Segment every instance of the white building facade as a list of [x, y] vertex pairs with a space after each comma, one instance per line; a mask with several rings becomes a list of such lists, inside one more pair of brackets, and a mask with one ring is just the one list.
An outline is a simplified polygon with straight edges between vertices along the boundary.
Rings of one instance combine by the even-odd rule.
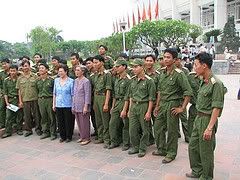
[[[230, 16], [234, 16], [237, 31], [240, 31], [240, 0], [158, 0], [159, 6], [159, 19], [179, 19], [184, 20], [190, 23], [202, 26], [205, 31], [213, 28], [218, 29], [223, 29], [228, 17]], [[146, 12], [149, 4], [149, 0], [137, 0], [136, 3], [138, 7], [139, 5], [141, 12], [143, 4], [145, 4]], [[154, 10], [157, 0], [150, 0], [152, 7], [152, 14], [154, 14]]]

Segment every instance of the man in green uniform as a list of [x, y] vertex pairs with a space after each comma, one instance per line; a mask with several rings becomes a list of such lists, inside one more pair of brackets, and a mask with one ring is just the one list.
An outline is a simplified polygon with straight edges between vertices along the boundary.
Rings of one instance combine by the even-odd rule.
[[127, 154], [134, 154], [138, 153], [138, 157], [142, 157], [145, 156], [149, 139], [149, 130], [150, 124], [153, 105], [156, 98], [156, 88], [153, 79], [146, 75], [144, 71], [144, 61], [140, 59], [135, 59], [132, 63], [134, 76], [129, 87], [130, 106], [129, 115], [129, 125], [130, 141], [132, 145], [132, 149]]
[[79, 55], [78, 53], [72, 53], [70, 57], [72, 67], [73, 68], [69, 69], [69, 77], [73, 79], [76, 79], [75, 72], [75, 67], [78, 65], [82, 64], [83, 60], [82, 59]]
[[104, 59], [102, 56], [98, 55], [93, 58], [94, 68], [96, 72], [91, 79], [93, 85], [94, 99], [94, 109], [96, 120], [98, 139], [95, 143], [99, 144], [104, 142], [104, 148], [108, 148], [110, 144], [109, 128], [110, 114], [110, 108], [111, 106], [110, 101], [112, 86], [112, 79], [111, 74], [104, 69]]
[[122, 150], [124, 151], [129, 149], [129, 121], [127, 116], [127, 112], [129, 103], [129, 100], [127, 95], [128, 89], [130, 82], [130, 77], [126, 72], [127, 67], [127, 63], [126, 60], [120, 59], [118, 60], [117, 60], [114, 67], [115, 67], [117, 75], [113, 88], [113, 100], [111, 112], [111, 119], [109, 125], [110, 138], [111, 142], [109, 149], [112, 149], [119, 146], [122, 141], [123, 143]]
[[114, 62], [111, 57], [106, 55], [106, 53], [108, 50], [108, 48], [104, 45], [100, 45], [98, 51], [100, 56], [101, 55], [104, 59], [104, 67], [106, 70], [110, 69], [114, 66]]
[[[154, 55], [150, 54], [148, 55], [146, 55], [144, 59], [144, 63], [145, 73], [147, 75], [153, 79], [156, 87], [157, 87], [158, 82], [158, 78], [160, 74], [159, 71], [155, 70], [154, 67], [155, 61], [156, 59]], [[154, 144], [153, 129], [152, 131], [153, 127], [152, 129], [155, 119], [155, 118], [152, 112], [152, 122], [150, 123], [149, 132], [150, 132], [149, 137], [149, 145], [150, 145]], [[155, 108], [154, 106], [153, 109]], [[154, 105], [155, 107], [155, 104]]]
[[211, 55], [205, 52], [199, 54], [195, 57], [194, 68], [198, 76], [202, 76], [203, 78], [200, 84], [197, 100], [196, 106], [197, 110], [197, 116], [194, 122], [193, 130], [189, 145], [189, 152], [190, 166], [193, 172], [185, 174], [187, 177], [194, 178], [199, 178], [204, 180], [213, 179], [214, 160], [215, 138], [215, 134], [217, 130], [217, 121], [221, 114], [223, 108], [224, 102], [224, 97], [226, 90], [222, 82], [212, 74], [211, 68], [213, 61]]
[[191, 106], [189, 107], [188, 114], [189, 114], [188, 119], [188, 132], [190, 138], [192, 133], [193, 128], [193, 124], [195, 119], [197, 115], [196, 104], [197, 97], [200, 84], [200, 79], [198, 75], [197, 76], [196, 72], [190, 72], [188, 77], [189, 83], [193, 91], [193, 95], [190, 100]]
[[26, 131], [24, 135], [26, 137], [32, 135], [32, 129], [35, 121], [35, 130], [38, 136], [42, 135], [41, 128], [41, 119], [39, 111], [38, 102], [38, 95], [37, 90], [36, 83], [38, 76], [30, 71], [30, 62], [28, 61], [23, 61], [22, 65], [23, 69], [23, 74], [18, 78], [17, 82], [16, 87], [18, 90], [19, 99], [19, 103], [20, 107], [24, 106], [23, 107], [25, 126]]
[[22, 129], [23, 121], [22, 123], [23, 116], [22, 107], [19, 107], [19, 105], [18, 96], [18, 92], [16, 88], [16, 84], [18, 77], [18, 69], [17, 65], [12, 65], [11, 64], [9, 73], [10, 73], [9, 77], [7, 77], [4, 81], [3, 88], [4, 92], [4, 96], [6, 104], [7, 108], [8, 107], [11, 105], [13, 105], [18, 106], [20, 109], [19, 108], [16, 112], [12, 110], [8, 109], [6, 111], [6, 121], [5, 132], [2, 137], [3, 138], [5, 138], [11, 136], [13, 132], [12, 128], [15, 123], [18, 136], [19, 135], [23, 135]]
[[6, 115], [6, 106], [4, 98], [3, 87], [4, 80], [9, 74], [10, 60], [7, 58], [6, 58], [1, 61], [2, 65], [2, 69], [3, 69], [0, 73], [0, 118], [1, 116], [0, 121], [0, 129], [4, 128], [5, 127]]
[[33, 57], [34, 60], [34, 64], [31, 68], [32, 72], [37, 73], [38, 71], [38, 67], [40, 63], [40, 62], [42, 59], [42, 55], [38, 53], [35, 53]]
[[56, 131], [56, 121], [54, 113], [51, 107], [52, 107], [53, 97], [53, 92], [54, 80], [48, 74], [49, 66], [46, 64], [40, 64], [39, 67], [39, 74], [40, 76], [37, 81], [38, 99], [38, 103], [42, 121], [41, 122], [42, 129], [43, 133], [40, 139], [44, 139], [50, 137], [51, 135], [51, 140], [53, 140], [57, 138]]
[[54, 78], [56, 78], [58, 74], [58, 70], [61, 64], [60, 65], [61, 60], [59, 56], [53, 56], [51, 61], [52, 67], [50, 71], [51, 72], [51, 76]]
[[[192, 95], [192, 91], [187, 79], [184, 73], [179, 69], [175, 67], [174, 63], [176, 59], [178, 54], [176, 50], [177, 49], [169, 48], [164, 51], [164, 63], [166, 66], [159, 78], [158, 89], [158, 94], [155, 108], [154, 113], [157, 118], [154, 125], [154, 131], [156, 142], [157, 147], [157, 151], [153, 151], [153, 155], [165, 156], [161, 163], [169, 163], [174, 160], [177, 154], [178, 142], [178, 134], [179, 118], [179, 114], [185, 110], [188, 103]], [[167, 140], [166, 137], [166, 131], [167, 133]]]
[[[188, 126], [187, 111], [185, 108], [184, 112], [182, 112], [179, 116], [180, 121], [181, 119], [182, 128], [185, 139], [185, 142], [189, 143], [189, 139]], [[178, 69], [182, 70], [187, 77], [188, 79], [189, 74], [189, 70], [187, 68], [183, 67], [183, 65], [181, 63], [182, 55], [180, 54], [178, 54], [178, 56], [176, 60], [175, 61], [175, 65]], [[181, 137], [180, 130], [180, 126], [178, 132], [178, 137]]]

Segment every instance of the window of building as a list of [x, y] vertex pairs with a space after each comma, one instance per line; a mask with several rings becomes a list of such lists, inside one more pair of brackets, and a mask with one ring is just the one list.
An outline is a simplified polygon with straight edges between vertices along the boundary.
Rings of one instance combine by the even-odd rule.
[[228, 17], [234, 16], [234, 17], [236, 23], [240, 23], [240, 0], [230, 0], [232, 1], [228, 1], [227, 4], [227, 13]]

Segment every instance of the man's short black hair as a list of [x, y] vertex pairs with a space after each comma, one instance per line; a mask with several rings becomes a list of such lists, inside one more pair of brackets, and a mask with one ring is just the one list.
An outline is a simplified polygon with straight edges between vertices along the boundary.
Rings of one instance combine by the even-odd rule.
[[23, 57], [19, 60], [23, 60], [24, 58], [30, 60], [30, 57], [28, 56], [21, 56]]
[[102, 62], [106, 61], [105, 60], [104, 57], [100, 55], [97, 55], [92, 58], [95, 59], [96, 59]]
[[10, 69], [14, 69], [18, 70], [18, 66], [14, 64], [11, 64], [10, 67]]
[[70, 57], [71, 55], [71, 57], [75, 56], [77, 60], [78, 58], [78, 61], [80, 57], [78, 53], [71, 53]]
[[10, 60], [7, 58], [3, 58], [1, 62], [4, 63], [2, 62], [9, 63], [10, 63]]
[[144, 59], [145, 60], [149, 57], [151, 57], [154, 61], [155, 63], [156, 58], [153, 54], [149, 54], [145, 56]]
[[41, 58], [42, 58], [42, 55], [39, 53], [35, 53], [33, 57], [37, 55]]
[[195, 59], [200, 60], [198, 61], [202, 64], [206, 64], [207, 65], [209, 69], [211, 69], [213, 62], [213, 60], [211, 54], [204, 52], [202, 52], [198, 54], [195, 56]]
[[177, 58], [178, 57], [178, 53], [176, 49], [174, 48], [168, 48], [164, 50], [164, 55], [166, 53], [170, 53], [172, 55], [173, 59]]
[[105, 50], [105, 51], [109, 51], [108, 50], [107, 46], [104, 45], [100, 45], [99, 48], [103, 47]]
[[93, 57], [89, 57], [87, 58], [86, 58], [85, 62], [91, 61], [92, 63], [93, 61]]
[[47, 64], [47, 60], [46, 59], [42, 59], [38, 62], [41, 64]]
[[24, 60], [23, 62], [22, 60], [21, 66], [25, 66], [23, 65], [27, 63], [30, 67], [30, 62], [28, 60]]
[[40, 63], [39, 66], [44, 66], [48, 71], [49, 69], [49, 68], [48, 64], [44, 63]]
[[54, 59], [58, 61], [59, 63], [60, 61], [61, 60], [59, 56], [54, 56], [53, 55], [52, 60]]

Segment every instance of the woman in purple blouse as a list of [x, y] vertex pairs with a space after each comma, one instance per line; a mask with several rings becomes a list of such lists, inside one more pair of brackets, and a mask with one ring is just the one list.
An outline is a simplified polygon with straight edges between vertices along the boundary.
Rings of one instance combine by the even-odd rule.
[[75, 116], [78, 126], [80, 135], [80, 139], [78, 141], [81, 145], [85, 145], [89, 143], [90, 141], [90, 114], [91, 94], [91, 86], [90, 82], [85, 76], [87, 69], [85, 66], [76, 66], [75, 71], [76, 78], [74, 82], [74, 92], [72, 106], [72, 111]]

